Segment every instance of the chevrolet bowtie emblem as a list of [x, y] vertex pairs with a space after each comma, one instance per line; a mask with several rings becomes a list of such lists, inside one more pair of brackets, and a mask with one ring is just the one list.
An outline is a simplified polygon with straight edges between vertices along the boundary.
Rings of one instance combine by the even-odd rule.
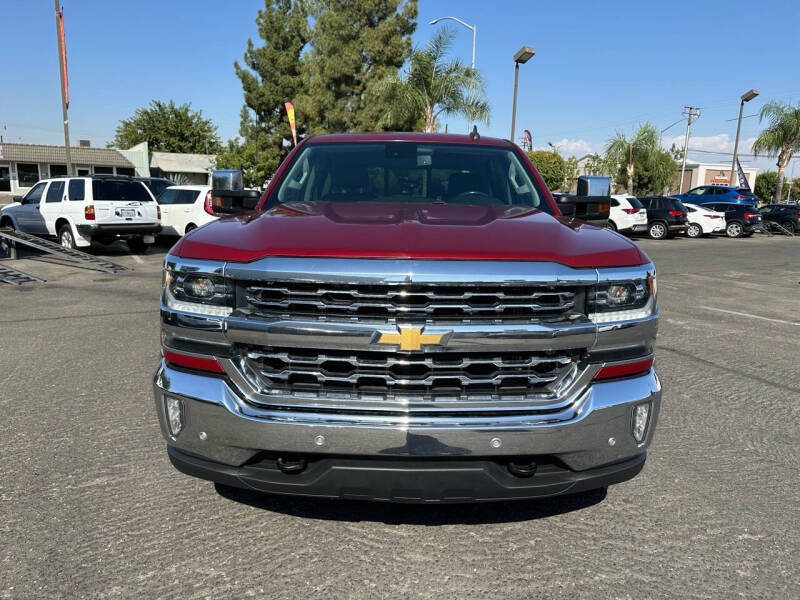
[[389, 333], [381, 332], [377, 343], [382, 344], [390, 344], [399, 345], [400, 350], [411, 351], [416, 351], [421, 350], [423, 345], [440, 344], [444, 334], [422, 334], [422, 328], [400, 328], [399, 333]]

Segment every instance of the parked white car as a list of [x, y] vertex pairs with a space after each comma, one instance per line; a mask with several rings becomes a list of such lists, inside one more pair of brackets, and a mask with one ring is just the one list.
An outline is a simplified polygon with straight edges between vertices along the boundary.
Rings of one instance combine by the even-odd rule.
[[608, 223], [608, 228], [624, 233], [643, 232], [647, 230], [648, 226], [647, 212], [641, 203], [635, 197], [624, 195], [611, 195], [610, 208]]
[[126, 177], [104, 176], [88, 177], [68, 177], [43, 180], [35, 184], [24, 197], [15, 197], [14, 202], [0, 210], [0, 227], [10, 227], [24, 232], [46, 236], [56, 236], [60, 244], [67, 248], [88, 247], [94, 239], [107, 245], [118, 239], [124, 240], [133, 252], [142, 252], [155, 241], [154, 237], [161, 229], [159, 208], [153, 196], [144, 184]]
[[161, 211], [162, 231], [163, 235], [174, 235], [181, 236], [195, 228], [217, 219], [211, 208], [211, 187], [198, 185], [179, 185], [166, 188], [157, 199]]
[[715, 211], [700, 205], [685, 204], [688, 222], [686, 233], [687, 237], [696, 238], [713, 233], [720, 233], [726, 231], [726, 221], [725, 214], [720, 212]]

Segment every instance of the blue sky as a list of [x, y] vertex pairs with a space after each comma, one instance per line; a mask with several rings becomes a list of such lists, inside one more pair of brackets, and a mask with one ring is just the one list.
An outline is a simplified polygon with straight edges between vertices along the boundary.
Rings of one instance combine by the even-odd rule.
[[[435, 29], [427, 21], [450, 14], [477, 25], [477, 66], [485, 76], [492, 113], [492, 125], [479, 127], [487, 135], [509, 137], [514, 71], [512, 56], [521, 45], [533, 45], [537, 55], [520, 69], [517, 136], [526, 128], [532, 131], [536, 148], [553, 141], [564, 155], [599, 150], [615, 130], [630, 131], [636, 123], [649, 120], [661, 130], [679, 119], [685, 103], [702, 107], [702, 116], [693, 126], [691, 148], [731, 153], [739, 95], [754, 86], [762, 94], [745, 107], [745, 115], [753, 114], [769, 99], [800, 101], [800, 1], [699, 1], [691, 5], [649, 1], [508, 2], [421, 0], [415, 43], [422, 45]], [[241, 59], [247, 37], [257, 38], [254, 19], [262, 0], [238, 0], [226, 3], [181, 0], [124, 2], [101, 0], [64, 1], [71, 97], [70, 124], [72, 141], [86, 137], [99, 147], [112, 138], [117, 122], [154, 98], [189, 103], [216, 123], [224, 140], [237, 134], [242, 92], [231, 63]], [[0, 64], [0, 133], [7, 142], [62, 143], [55, 27], [51, 1], [4, 2], [4, 57]], [[451, 23], [458, 33], [452, 52], [469, 62], [471, 50], [471, 32]], [[740, 152], [746, 153], [759, 128], [757, 117], [744, 119]], [[681, 122], [664, 133], [665, 142], [682, 141], [685, 125]], [[730, 156], [698, 153], [689, 157], [728, 162]], [[448, 119], [449, 131], [467, 131], [464, 120]], [[758, 159], [755, 165], [773, 169], [774, 159]]]

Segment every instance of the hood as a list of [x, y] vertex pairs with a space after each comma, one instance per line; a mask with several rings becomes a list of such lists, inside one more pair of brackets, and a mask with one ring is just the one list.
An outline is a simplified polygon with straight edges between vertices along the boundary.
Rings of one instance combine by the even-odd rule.
[[279, 205], [264, 213], [250, 213], [224, 218], [189, 233], [176, 244], [171, 253], [187, 258], [247, 262], [267, 256], [495, 260], [553, 261], [576, 268], [639, 265], [649, 260], [634, 243], [620, 235], [573, 219], [557, 218], [543, 212], [523, 207], [390, 203], [338, 203], [316, 202]]

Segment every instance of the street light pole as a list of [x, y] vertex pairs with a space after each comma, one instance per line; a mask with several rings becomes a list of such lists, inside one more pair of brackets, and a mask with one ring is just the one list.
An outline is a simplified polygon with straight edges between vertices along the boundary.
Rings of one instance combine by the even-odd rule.
[[524, 46], [515, 53], [513, 57], [515, 64], [515, 70], [512, 113], [510, 142], [514, 143], [515, 124], [517, 105], [518, 77], [519, 69], [519, 65], [525, 63], [535, 55], [535, 51], [532, 47]]
[[62, 106], [62, 115], [63, 119], [67, 176], [73, 175], [70, 148], [68, 122], [68, 112], [67, 93], [65, 77], [66, 73], [66, 52], [64, 46], [64, 40], [62, 36], [63, 29], [63, 22], [59, 4], [59, 0], [55, 0], [55, 12], [59, 59], [59, 66]]
[[[459, 18], [451, 16], [446, 16], [431, 20], [428, 24], [434, 25], [443, 20], [451, 20], [456, 22], [472, 31], [472, 50], [471, 67], [474, 72], [475, 68], [476, 38], [476, 32], [477, 26], [468, 24]], [[470, 115], [468, 123], [468, 132], [472, 131], [472, 119]]]
[[737, 170], [737, 159], [738, 145], [740, 134], [740, 130], [743, 112], [744, 103], [748, 102], [760, 94], [756, 89], [751, 89], [741, 96], [740, 108], [738, 118], [734, 149], [731, 169], [729, 183], [733, 187], [739, 187], [734, 184], [734, 174]]

